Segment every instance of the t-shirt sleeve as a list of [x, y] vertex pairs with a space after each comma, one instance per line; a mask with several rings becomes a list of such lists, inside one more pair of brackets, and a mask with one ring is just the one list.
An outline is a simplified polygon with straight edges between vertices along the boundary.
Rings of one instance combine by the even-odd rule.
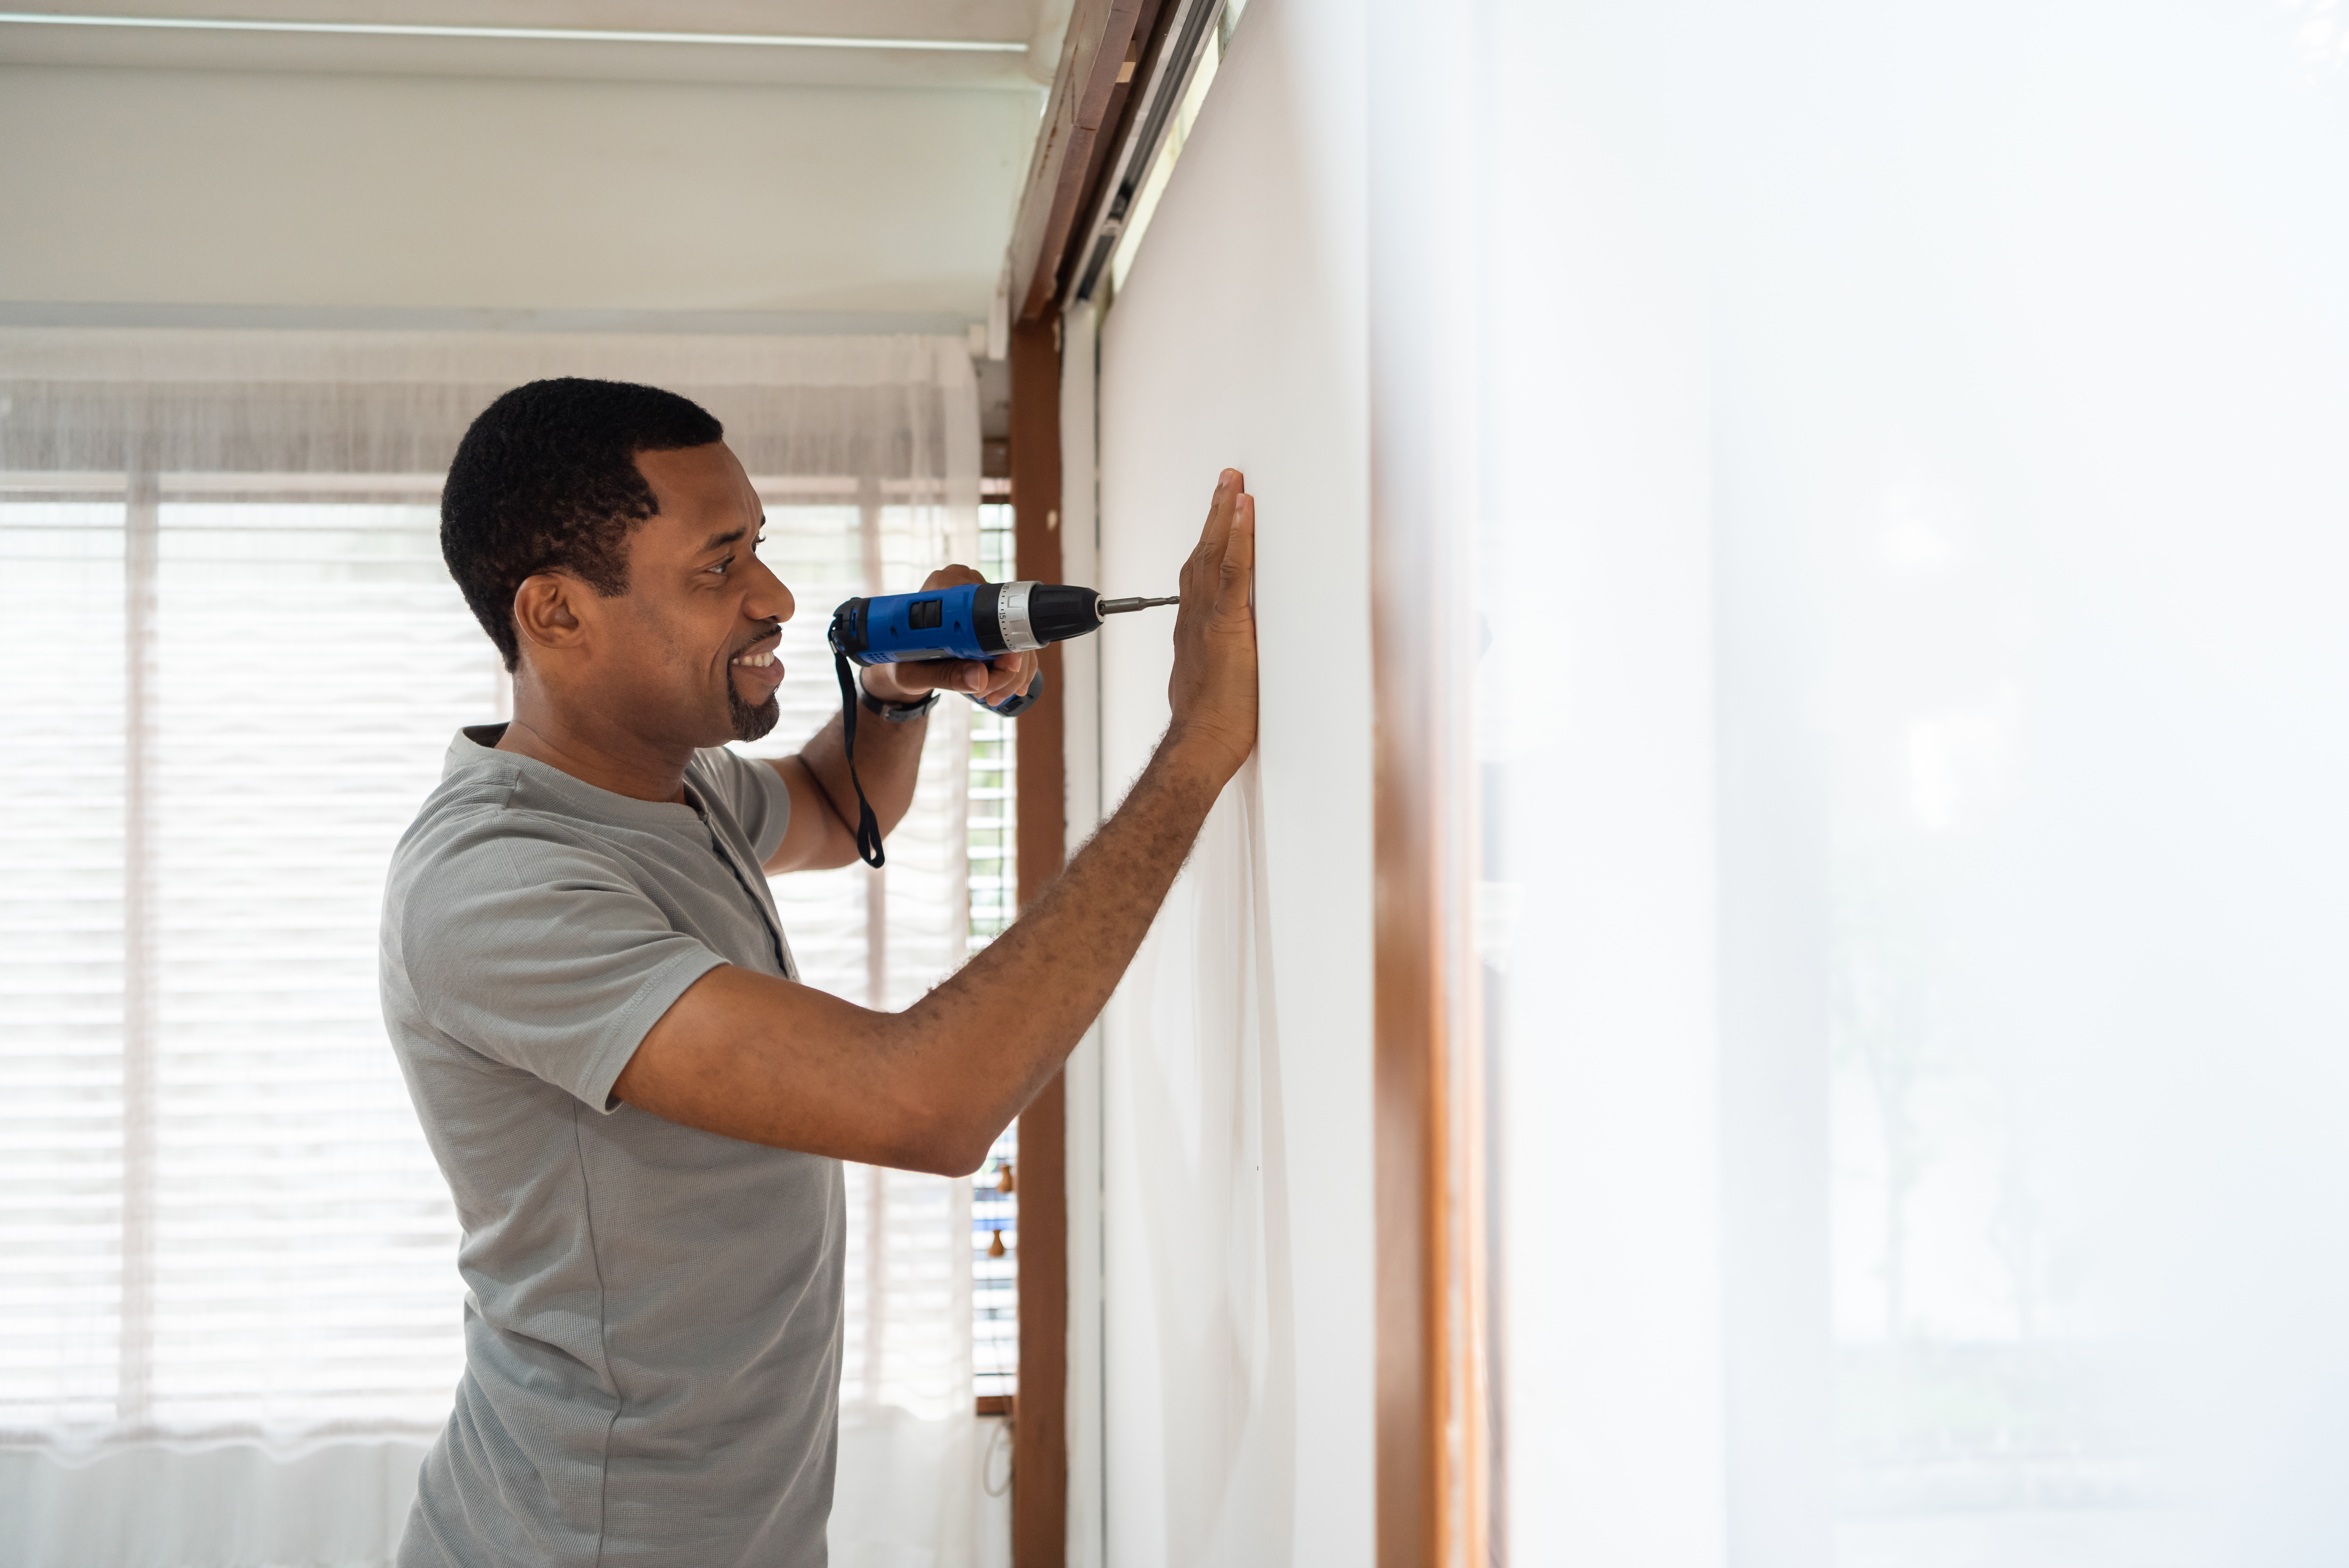
[[611, 1087], [649, 1029], [694, 981], [726, 961], [674, 924], [614, 861], [591, 849], [553, 839], [487, 831], [460, 835], [434, 852], [407, 886], [397, 924], [409, 981], [425, 1022], [464, 1046], [560, 1087], [599, 1111], [612, 1110]]
[[780, 773], [769, 762], [748, 758], [729, 748], [717, 747], [698, 754], [711, 783], [741, 828], [754, 851], [757, 863], [763, 865], [781, 845], [792, 813], [789, 789]]

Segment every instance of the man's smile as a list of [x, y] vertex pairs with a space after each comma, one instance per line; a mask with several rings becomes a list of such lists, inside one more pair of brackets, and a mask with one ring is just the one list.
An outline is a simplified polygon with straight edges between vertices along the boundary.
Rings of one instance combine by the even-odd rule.
[[745, 680], [756, 689], [762, 685], [769, 693], [779, 686], [784, 676], [784, 666], [775, 652], [780, 643], [780, 629], [763, 635], [735, 655], [730, 661], [730, 666], [742, 672]]

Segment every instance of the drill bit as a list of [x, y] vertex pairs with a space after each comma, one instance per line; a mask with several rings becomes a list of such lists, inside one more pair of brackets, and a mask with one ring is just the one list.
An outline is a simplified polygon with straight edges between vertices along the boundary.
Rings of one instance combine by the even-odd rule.
[[1179, 595], [1160, 598], [1133, 597], [1116, 599], [1102, 599], [1098, 604], [1099, 613], [1104, 616], [1148, 608], [1179, 603]]

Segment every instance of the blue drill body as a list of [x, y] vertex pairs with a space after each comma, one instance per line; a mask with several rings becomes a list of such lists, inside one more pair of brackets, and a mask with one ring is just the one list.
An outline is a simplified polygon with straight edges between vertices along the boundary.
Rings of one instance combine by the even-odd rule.
[[[1008, 651], [999, 645], [991, 651], [980, 643], [973, 603], [982, 587], [993, 593], [999, 584], [965, 584], [925, 593], [891, 594], [848, 601], [838, 613], [850, 616], [848, 657], [858, 665], [947, 659], [982, 660]], [[836, 619], [835, 634], [843, 630]]]

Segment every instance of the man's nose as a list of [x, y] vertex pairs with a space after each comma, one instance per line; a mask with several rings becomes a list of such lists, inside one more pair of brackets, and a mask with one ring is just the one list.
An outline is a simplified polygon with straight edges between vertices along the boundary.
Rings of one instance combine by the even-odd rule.
[[795, 614], [795, 601], [790, 591], [764, 562], [754, 556], [751, 561], [753, 572], [743, 608], [746, 617], [756, 620], [790, 621]]

